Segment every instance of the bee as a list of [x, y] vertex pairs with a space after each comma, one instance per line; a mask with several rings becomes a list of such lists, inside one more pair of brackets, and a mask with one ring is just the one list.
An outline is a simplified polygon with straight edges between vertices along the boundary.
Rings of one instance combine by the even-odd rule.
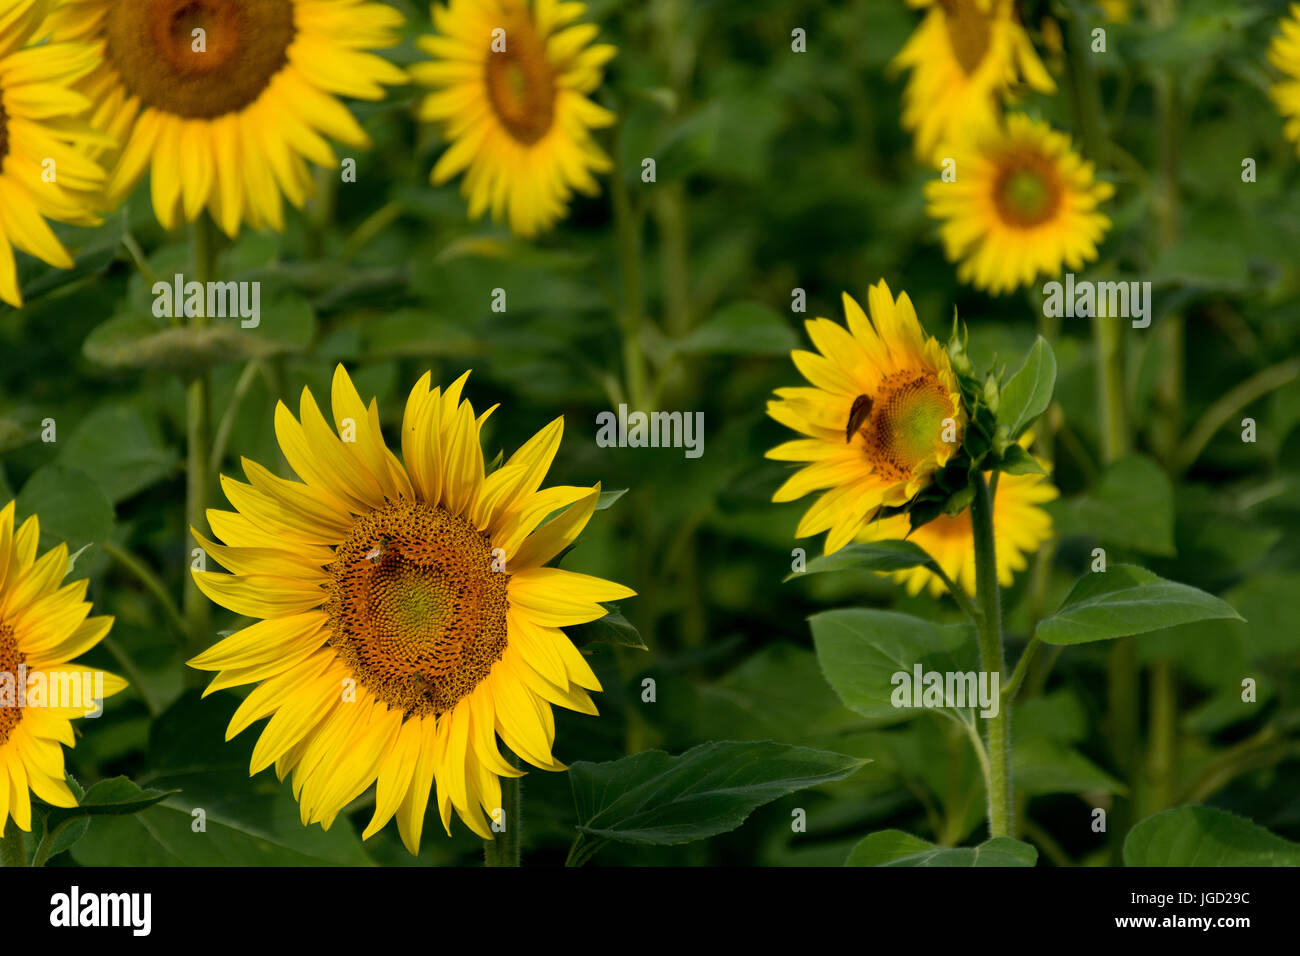
[[387, 536], [382, 536], [378, 544], [365, 555], [365, 558], [373, 564], [379, 563], [382, 559], [387, 550], [388, 546], [391, 542], [391, 538]]
[[850, 442], [854, 433], [864, 424], [871, 412], [873, 405], [873, 401], [871, 397], [865, 394], [860, 394], [853, 402], [846, 425], [845, 436], [846, 443]]

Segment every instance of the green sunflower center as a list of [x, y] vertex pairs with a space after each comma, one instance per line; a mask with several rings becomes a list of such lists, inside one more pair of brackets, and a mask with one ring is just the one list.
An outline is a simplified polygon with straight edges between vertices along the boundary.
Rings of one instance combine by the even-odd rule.
[[948, 391], [933, 373], [927, 370], [899, 371], [883, 379], [877, 391], [870, 414], [860, 429], [864, 439], [864, 451], [878, 473], [892, 481], [904, 480], [912, 476], [918, 464], [944, 446], [943, 434], [945, 421], [954, 415]]
[[994, 199], [999, 213], [1005, 221], [1020, 227], [1031, 227], [1052, 219], [1060, 205], [1062, 190], [1053, 167], [1045, 158], [1035, 155], [1025, 155], [1010, 159], [994, 180]]
[[990, 18], [978, 8], [976, 0], [941, 0], [946, 30], [953, 55], [964, 72], [968, 75], [975, 73], [987, 53], [990, 35]]
[[287, 52], [295, 36], [295, 0], [116, 0], [105, 15], [106, 59], [115, 68], [129, 93], [139, 97], [144, 106], [187, 118], [212, 118], [239, 111], [255, 101], [288, 60]]
[[[18, 699], [23, 690], [19, 687], [19, 671], [26, 657], [19, 651], [11, 625], [0, 624], [0, 683], [4, 684], [5, 690], [0, 699], [0, 745], [6, 743], [12, 731], [22, 719], [22, 709], [18, 704]], [[14, 696], [12, 702], [7, 698], [11, 689]]]
[[503, 654], [507, 643], [508, 573], [495, 570], [490, 541], [465, 519], [435, 506], [397, 503], [359, 518], [329, 568], [332, 578], [326, 609], [331, 621], [330, 643], [363, 687], [409, 716], [445, 713], [478, 685]]
[[486, 83], [489, 101], [497, 118], [514, 139], [524, 145], [530, 145], [540, 140], [552, 127], [557, 89], [554, 75], [546, 54], [545, 38], [539, 35], [531, 19], [526, 13], [520, 12], [504, 28], [504, 49], [489, 49], [486, 66]]

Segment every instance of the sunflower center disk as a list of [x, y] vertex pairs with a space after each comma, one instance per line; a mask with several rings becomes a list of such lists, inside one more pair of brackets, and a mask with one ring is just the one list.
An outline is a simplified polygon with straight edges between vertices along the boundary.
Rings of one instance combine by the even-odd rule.
[[[18, 649], [11, 625], [0, 624], [0, 684], [4, 689], [0, 696], [0, 745], [6, 743], [12, 731], [22, 719], [22, 709], [18, 704], [18, 697], [24, 688], [20, 686], [23, 682], [20, 678], [20, 667], [25, 661], [25, 657]], [[11, 689], [13, 694], [12, 701], [8, 696]]]
[[1039, 159], [1027, 157], [1008, 165], [999, 175], [995, 183], [995, 199], [1000, 215], [1007, 221], [1022, 227], [1034, 226], [1051, 219], [1060, 204], [1061, 190], [1052, 172]]
[[517, 15], [505, 30], [505, 49], [489, 50], [486, 68], [486, 84], [493, 111], [507, 131], [521, 144], [530, 145], [540, 140], [553, 125], [556, 92], [555, 79], [546, 55], [545, 42], [538, 34], [531, 20], [525, 15]]
[[943, 434], [945, 420], [952, 416], [953, 411], [947, 390], [932, 373], [925, 371], [896, 372], [882, 380], [870, 415], [861, 430], [866, 454], [878, 473], [890, 480], [902, 480], [911, 476], [917, 465], [944, 445]]
[[464, 519], [428, 505], [400, 503], [359, 518], [329, 568], [333, 579], [325, 608], [330, 617], [331, 643], [362, 686], [411, 717], [445, 713], [480, 683], [503, 654], [507, 644], [508, 573], [493, 570], [493, 557], [488, 539]]
[[117, 0], [106, 13], [106, 58], [115, 67], [129, 92], [139, 97], [144, 106], [187, 118], [212, 118], [238, 111], [255, 101], [287, 61], [287, 51], [295, 35], [293, 0]]
[[947, 32], [952, 52], [959, 65], [967, 75], [974, 74], [988, 51], [990, 31], [988, 16], [978, 9], [975, 0], [941, 0]]

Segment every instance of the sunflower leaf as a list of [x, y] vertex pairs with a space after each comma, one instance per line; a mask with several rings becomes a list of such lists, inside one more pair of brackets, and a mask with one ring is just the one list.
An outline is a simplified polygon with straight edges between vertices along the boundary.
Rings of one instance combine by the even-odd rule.
[[1143, 568], [1131, 565], [1114, 565], [1106, 571], [1092, 572], [1079, 579], [1057, 612], [1039, 624], [1036, 635], [1048, 644], [1069, 645], [1124, 637], [1204, 620], [1243, 620], [1233, 608], [1219, 598], [1191, 586], [1166, 580]]
[[577, 828], [584, 837], [644, 845], [673, 845], [699, 840], [736, 829], [757, 808], [796, 791], [843, 779], [869, 761], [851, 756], [768, 741], [753, 742], [717, 741], [701, 744], [675, 757], [663, 751], [647, 751], [605, 763], [575, 762], [569, 772], [578, 819]]
[[1300, 844], [1285, 839], [1241, 816], [1216, 808], [1201, 806], [1182, 806], [1155, 814], [1136, 824], [1127, 835], [1123, 849], [1124, 864], [1128, 866], [1300, 866]]
[[783, 579], [783, 583], [810, 574], [847, 570], [866, 570], [882, 572], [898, 571], [920, 566], [934, 567], [933, 558], [915, 543], [903, 540], [852, 543], [831, 554], [818, 556], [808, 563], [804, 570], [793, 572]]
[[569, 626], [564, 629], [573, 643], [579, 648], [592, 643], [603, 643], [630, 647], [641, 650], [649, 650], [636, 627], [623, 616], [615, 604], [605, 602], [604, 606], [610, 611], [606, 615], [594, 621], [579, 625]]
[[942, 847], [900, 830], [885, 830], [870, 834], [856, 845], [845, 862], [845, 866], [952, 867], [1033, 867], [1037, 861], [1037, 851], [1032, 845], [1007, 837], [992, 838], [974, 847]]
[[1022, 366], [1002, 388], [997, 416], [998, 423], [1008, 426], [1010, 440], [1017, 439], [1050, 404], [1055, 386], [1057, 371], [1056, 359], [1050, 346], [1043, 337], [1039, 336], [1030, 350]]

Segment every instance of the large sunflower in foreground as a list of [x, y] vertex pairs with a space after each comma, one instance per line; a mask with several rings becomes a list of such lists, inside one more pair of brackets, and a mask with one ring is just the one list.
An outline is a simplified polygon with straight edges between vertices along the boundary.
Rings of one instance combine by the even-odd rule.
[[933, 180], [926, 185], [927, 213], [943, 222], [940, 233], [948, 260], [959, 263], [958, 279], [997, 295], [1034, 281], [1036, 275], [1056, 276], [1066, 267], [1074, 271], [1098, 257], [1098, 244], [1112, 223], [1097, 207], [1114, 193], [1111, 184], [1094, 180], [1094, 165], [1071, 150], [1069, 137], [1019, 113], [1007, 116], [1005, 125], [988, 128], [971, 143], [953, 147], [956, 181]]
[[71, 720], [97, 712], [98, 702], [128, 686], [122, 678], [68, 662], [100, 643], [114, 622], [111, 617], [87, 617], [92, 604], [84, 600], [88, 580], [61, 585], [68, 569], [68, 548], [61, 543], [38, 558], [39, 522], [34, 514], [15, 530], [15, 506], [13, 501], [0, 510], [0, 836], [4, 833], [10, 816], [23, 831], [31, 831], [30, 792], [50, 805], [73, 808], [78, 801], [66, 784], [62, 746], [75, 746]]
[[914, 133], [916, 155], [925, 161], [937, 161], [943, 154], [939, 149], [949, 142], [961, 142], [997, 121], [1004, 101], [1020, 82], [1046, 93], [1055, 93], [1055, 85], [1015, 15], [1012, 0], [908, 0], [912, 7], [929, 7], [928, 13], [893, 61], [894, 67], [912, 70], [904, 94], [903, 127]]
[[218, 604], [260, 621], [230, 636], [190, 662], [193, 667], [221, 671], [207, 690], [258, 682], [229, 724], [228, 737], [269, 716], [252, 756], [251, 774], [274, 764], [281, 780], [291, 771], [303, 822], [329, 826], [345, 806], [377, 781], [376, 809], [364, 836], [379, 831], [395, 814], [404, 844], [416, 853], [431, 785], [436, 784], [438, 809], [448, 833], [452, 808], [472, 831], [491, 839], [488, 819], [501, 804], [500, 777], [521, 775], [498, 751], [497, 736], [517, 755], [541, 769], [563, 770], [551, 754], [554, 732], [552, 704], [594, 715], [587, 691], [601, 689], [590, 668], [560, 628], [592, 621], [607, 613], [600, 603], [633, 595], [622, 585], [545, 565], [575, 540], [596, 508], [600, 487], [560, 486], [538, 490], [561, 441], [563, 419], [554, 420], [493, 472], [486, 475], [479, 432], [491, 409], [479, 417], [460, 395], [467, 373], [443, 392], [423, 376], [408, 397], [401, 432], [403, 462], [388, 449], [381, 434], [377, 402], [365, 406], [341, 365], [333, 376], [332, 403], [337, 435], [305, 389], [297, 421], [282, 403], [276, 408], [276, 433], [284, 456], [302, 481], [285, 480], [244, 459], [247, 484], [223, 476], [222, 485], [236, 511], [208, 511], [211, 526], [224, 545], [198, 539], [231, 574], [194, 571], [199, 588]]
[[337, 169], [339, 164], [327, 137], [352, 148], [367, 148], [370, 140], [339, 97], [379, 100], [385, 95], [383, 85], [404, 83], [403, 71], [369, 51], [395, 45], [402, 16], [390, 6], [358, 0], [64, 0], [56, 18], [56, 35], [92, 42], [102, 63], [83, 86], [95, 103], [94, 123], [122, 144], [105, 162], [111, 167], [106, 199], [110, 207], [119, 204], [149, 168], [154, 212], [165, 229], [197, 218], [206, 207], [225, 233], [235, 237], [242, 222], [283, 229], [282, 196], [299, 209], [314, 189], [308, 162]]
[[1277, 108], [1285, 120], [1284, 135], [1300, 148], [1300, 4], [1291, 4], [1288, 15], [1279, 20], [1280, 33], [1272, 38], [1268, 53], [1268, 60], [1286, 77], [1272, 87], [1271, 94]]
[[587, 9], [583, 3], [553, 0], [450, 0], [449, 5], [432, 7], [436, 35], [422, 37], [418, 44], [435, 59], [409, 68], [414, 79], [437, 90], [425, 98], [418, 113], [421, 120], [441, 122], [450, 145], [433, 168], [430, 180], [438, 186], [464, 171], [463, 191], [471, 219], [489, 212], [496, 221], [505, 218], [514, 233], [528, 238], [548, 229], [564, 217], [574, 191], [594, 196], [600, 190], [594, 175], [613, 168], [610, 159], [595, 142], [590, 131], [613, 124], [615, 116], [588, 97], [601, 83], [604, 65], [617, 53], [612, 45], [591, 43], [599, 31], [595, 24], [575, 23]]
[[[998, 582], [1006, 588], [1013, 583], [1014, 575], [1026, 567], [1026, 556], [1035, 552], [1053, 535], [1052, 518], [1041, 505], [1058, 497], [1059, 493], [1044, 474], [1002, 474], [998, 480], [994, 502], [994, 525]], [[976, 566], [973, 534], [969, 509], [955, 516], [942, 515], [913, 530], [906, 515], [896, 515], [871, 523], [858, 538], [862, 541], [909, 539], [931, 555], [949, 578], [971, 596], [976, 592]], [[946, 590], [941, 578], [926, 569], [918, 567], [893, 573], [894, 580], [905, 585], [909, 594], [916, 595], [927, 585], [931, 594], [938, 597]]]
[[957, 379], [943, 345], [924, 334], [907, 293], [895, 300], [883, 280], [868, 290], [869, 318], [848, 294], [842, 295], [848, 328], [822, 317], [804, 323], [818, 352], [794, 351], [791, 358], [812, 387], [778, 388], [766, 409], [772, 418], [805, 436], [770, 449], [767, 458], [808, 463], [785, 482], [772, 497], [775, 502], [792, 501], [814, 492], [823, 492], [797, 525], [796, 538], [828, 531], [824, 552], [833, 553], [854, 539], [882, 507], [902, 505], [928, 484], [934, 472], [943, 467], [960, 447], [966, 420]]
[[98, 60], [90, 46], [67, 43], [27, 44], [41, 31], [49, 6], [46, 0], [0, 0], [0, 299], [17, 308], [22, 305], [13, 246], [59, 268], [72, 268], [73, 259], [45, 221], [49, 219], [80, 225], [95, 225], [92, 205], [105, 180], [103, 170], [84, 155], [88, 141], [95, 139], [84, 120], [91, 102], [74, 89], [76, 82], [94, 68]]

